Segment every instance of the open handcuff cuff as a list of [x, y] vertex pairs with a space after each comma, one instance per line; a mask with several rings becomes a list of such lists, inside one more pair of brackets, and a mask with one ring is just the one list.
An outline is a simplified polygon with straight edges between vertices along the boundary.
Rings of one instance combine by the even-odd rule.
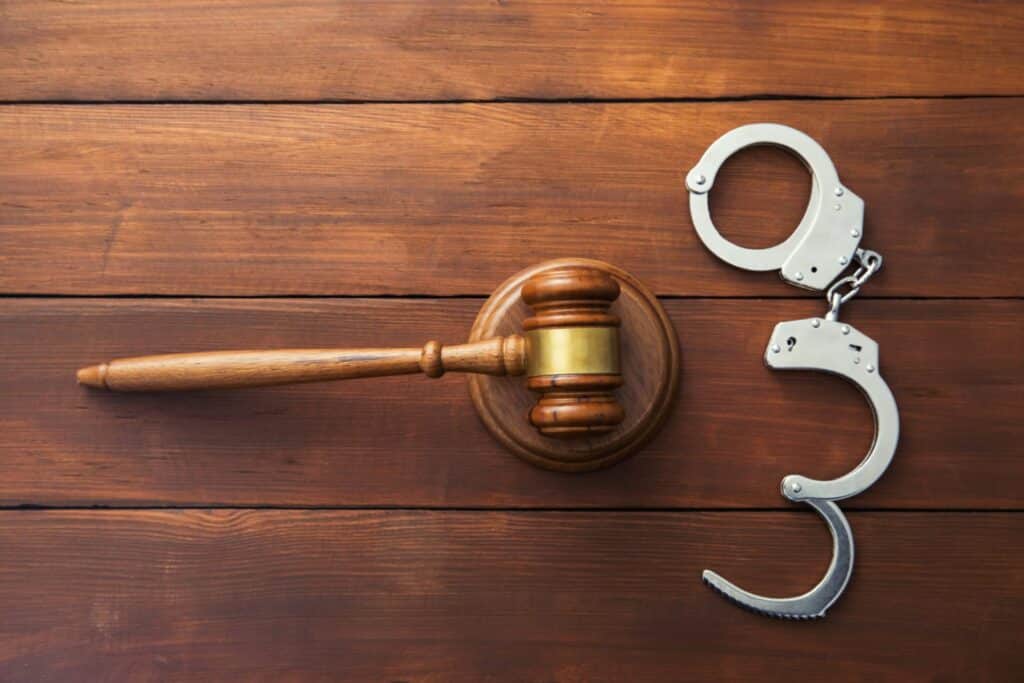
[[[872, 408], [876, 427], [873, 444], [864, 459], [849, 473], [825, 482], [794, 473], [782, 479], [781, 492], [790, 501], [807, 503], [819, 513], [829, 528], [833, 542], [833, 558], [822, 580], [806, 594], [787, 598], [764, 597], [743, 589], [710, 570], [703, 571], [704, 582], [741, 607], [773, 617], [800, 619], [822, 618], [844, 591], [853, 571], [854, 545], [851, 528], [836, 502], [862, 493], [880, 478], [892, 460], [898, 442], [899, 416], [895, 400], [879, 369], [878, 343], [839, 319], [839, 311], [882, 266], [880, 254], [859, 247], [863, 231], [864, 201], [840, 183], [835, 167], [824, 149], [808, 135], [787, 126], [769, 123], [744, 125], [725, 134], [713, 143], [686, 177], [692, 221], [700, 238], [713, 254], [736, 267], [756, 271], [778, 270], [783, 280], [796, 286], [826, 292], [828, 310], [823, 317], [779, 322], [771, 335], [764, 357], [768, 367], [778, 370], [815, 370], [839, 375], [856, 385], [865, 395]], [[709, 212], [709, 192], [723, 163], [736, 152], [754, 145], [777, 145], [801, 159], [813, 177], [808, 208], [794, 232], [785, 241], [766, 249], [748, 249], [729, 242], [717, 231]], [[842, 274], [856, 263], [856, 270], [847, 276]]]

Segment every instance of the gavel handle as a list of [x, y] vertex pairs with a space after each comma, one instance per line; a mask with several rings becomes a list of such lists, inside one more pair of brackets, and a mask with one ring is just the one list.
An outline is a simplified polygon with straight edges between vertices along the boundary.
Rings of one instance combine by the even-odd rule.
[[439, 377], [447, 371], [469, 372], [493, 375], [522, 375], [526, 368], [525, 344], [522, 337], [514, 335], [447, 347], [435, 341], [427, 342], [423, 348], [357, 349], [294, 349], [259, 351], [226, 351], [157, 355], [120, 359], [80, 369], [77, 373], [78, 382], [86, 386], [117, 391], [170, 391], [254, 387], [296, 383], [423, 373], [430, 377]]

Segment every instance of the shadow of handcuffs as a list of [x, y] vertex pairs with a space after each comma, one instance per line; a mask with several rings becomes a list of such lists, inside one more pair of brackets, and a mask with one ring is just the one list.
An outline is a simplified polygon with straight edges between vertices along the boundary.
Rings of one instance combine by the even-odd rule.
[[[800, 131], [779, 124], [759, 123], [738, 127], [716, 140], [686, 177], [692, 221], [701, 240], [712, 253], [733, 266], [752, 271], [778, 270], [783, 280], [798, 287], [826, 292], [828, 311], [823, 317], [780, 322], [773, 331], [764, 356], [767, 367], [777, 370], [813, 370], [839, 375], [858, 387], [870, 403], [876, 425], [873, 444], [864, 459], [848, 473], [833, 480], [817, 480], [794, 473], [783, 478], [780, 491], [789, 501], [807, 503], [824, 519], [833, 539], [832, 561], [820, 582], [803, 595], [785, 598], [766, 597], [743, 589], [709, 569], [703, 572], [703, 581], [732, 602], [758, 613], [778, 618], [810, 619], [823, 617], [844, 591], [853, 572], [854, 543], [850, 526], [836, 502], [862, 493], [880, 478], [894, 457], [899, 435], [899, 413], [892, 393], [880, 374], [878, 343], [838, 318], [840, 307], [854, 297], [883, 264], [880, 254], [860, 247], [863, 230], [864, 200], [842, 185], [830, 157], [818, 143]], [[778, 146], [800, 158], [813, 178], [807, 210], [793, 233], [781, 243], [765, 249], [745, 249], [726, 240], [715, 227], [709, 211], [709, 193], [722, 164], [739, 150], [758, 145]], [[856, 266], [852, 275], [843, 273]]]

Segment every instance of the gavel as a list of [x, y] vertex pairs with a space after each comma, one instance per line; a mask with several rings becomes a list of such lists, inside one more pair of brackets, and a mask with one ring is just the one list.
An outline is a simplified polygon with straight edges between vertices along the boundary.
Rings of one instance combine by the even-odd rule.
[[146, 392], [241, 388], [422, 373], [436, 379], [448, 372], [478, 373], [495, 376], [527, 376], [527, 387], [541, 396], [529, 412], [529, 421], [546, 437], [565, 439], [593, 436], [611, 432], [626, 416], [613, 391], [624, 383], [620, 365], [619, 317], [610, 310], [620, 293], [620, 284], [607, 270], [581, 265], [568, 265], [538, 272], [523, 283], [520, 296], [533, 312], [523, 323], [523, 333], [449, 346], [430, 340], [421, 348], [299, 349], [181, 353], [118, 359], [77, 370], [79, 384], [113, 391]]

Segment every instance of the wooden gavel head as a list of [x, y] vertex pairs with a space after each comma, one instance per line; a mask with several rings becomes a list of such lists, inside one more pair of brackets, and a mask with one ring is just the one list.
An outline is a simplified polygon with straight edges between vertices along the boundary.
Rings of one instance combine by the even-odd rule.
[[609, 311], [612, 303], [620, 296], [620, 286], [612, 276], [600, 270], [583, 266], [568, 266], [539, 273], [524, 283], [521, 296], [534, 313], [524, 321], [527, 386], [541, 396], [529, 415], [531, 423], [546, 437], [571, 438], [608, 432], [623, 421], [625, 413], [612, 391], [623, 383], [620, 367], [619, 348], [620, 318]]

